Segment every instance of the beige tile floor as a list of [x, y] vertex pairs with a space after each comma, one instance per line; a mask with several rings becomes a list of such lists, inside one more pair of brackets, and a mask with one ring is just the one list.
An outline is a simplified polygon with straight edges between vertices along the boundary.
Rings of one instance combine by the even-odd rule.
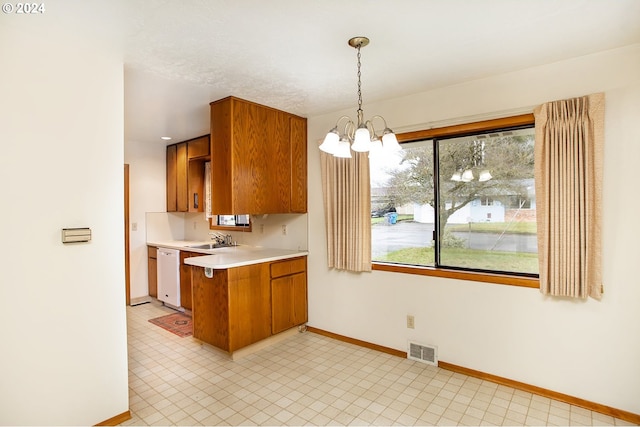
[[147, 320], [173, 311], [155, 302], [127, 308], [128, 320], [130, 408], [133, 417], [122, 425], [535, 425], [632, 425], [621, 420], [547, 398], [331, 339], [308, 332], [296, 334], [281, 342], [235, 361], [209, 346], [200, 344], [190, 337], [180, 338], [152, 324]]

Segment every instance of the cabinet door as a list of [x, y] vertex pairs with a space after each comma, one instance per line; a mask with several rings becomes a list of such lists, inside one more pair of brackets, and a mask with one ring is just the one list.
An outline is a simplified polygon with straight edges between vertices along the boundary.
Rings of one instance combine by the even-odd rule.
[[271, 299], [269, 281], [269, 263], [262, 263], [228, 269], [229, 292], [228, 296], [229, 306], [229, 351], [233, 351], [259, 341], [271, 335]]
[[293, 275], [277, 278], [271, 280], [272, 304], [272, 333], [275, 334], [295, 326], [305, 323], [307, 320], [307, 296], [306, 273], [298, 273]]
[[232, 191], [232, 176], [235, 172], [232, 160], [232, 98], [227, 98], [210, 103], [211, 113], [210, 121], [211, 129], [210, 149], [211, 157], [211, 205], [213, 214], [234, 214], [233, 204], [233, 200], [236, 195]]
[[177, 211], [182, 212], [188, 212], [188, 171], [187, 148], [187, 143], [180, 143], [176, 145], [177, 149], [176, 156], [176, 165], [177, 187], [176, 195], [177, 199]]
[[204, 196], [205, 187], [204, 183], [205, 179], [205, 160], [189, 160], [188, 163], [188, 212], [204, 212], [205, 201]]
[[202, 137], [187, 141], [187, 156], [188, 160], [205, 157], [209, 156], [210, 152], [210, 145], [209, 136], [207, 135]]
[[229, 306], [228, 279], [227, 270], [214, 270], [213, 278], [207, 278], [204, 274], [204, 268], [198, 267], [193, 267], [193, 307], [192, 311], [193, 325], [193, 337], [226, 351], [230, 351], [229, 342], [230, 327], [229, 322]]
[[169, 145], [166, 149], [166, 204], [167, 212], [177, 212], [177, 168], [176, 170], [177, 162], [177, 149], [176, 145]]
[[148, 291], [150, 296], [157, 298], [157, 248], [152, 246], [148, 246]]
[[290, 195], [290, 167], [289, 123], [287, 114], [271, 108], [240, 100], [234, 100], [233, 109], [233, 138], [232, 161], [233, 165], [232, 188], [234, 192], [234, 213], [289, 213]]

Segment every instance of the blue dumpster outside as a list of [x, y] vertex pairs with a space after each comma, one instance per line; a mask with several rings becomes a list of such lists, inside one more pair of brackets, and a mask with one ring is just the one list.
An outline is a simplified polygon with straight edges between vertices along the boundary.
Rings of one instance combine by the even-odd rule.
[[397, 223], [397, 219], [398, 215], [396, 212], [390, 212], [386, 214], [385, 214], [388, 224], [393, 225]]

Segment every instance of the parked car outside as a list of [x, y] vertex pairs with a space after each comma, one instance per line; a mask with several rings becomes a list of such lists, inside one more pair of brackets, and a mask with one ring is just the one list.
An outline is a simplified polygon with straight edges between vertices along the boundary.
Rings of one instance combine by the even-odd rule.
[[385, 216], [385, 214], [391, 213], [395, 213], [397, 209], [393, 206], [388, 205], [386, 207], [374, 210], [371, 211], [371, 217], [373, 218], [377, 218]]

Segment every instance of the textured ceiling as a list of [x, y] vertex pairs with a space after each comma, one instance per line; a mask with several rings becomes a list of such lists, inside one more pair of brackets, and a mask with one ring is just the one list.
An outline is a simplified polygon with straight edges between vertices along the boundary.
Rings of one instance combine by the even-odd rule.
[[307, 116], [356, 106], [356, 51], [347, 45], [348, 38], [361, 35], [371, 38], [370, 45], [362, 49], [363, 103], [405, 95], [640, 42], [640, 0], [316, 0], [127, 0], [125, 69], [125, 139], [131, 141], [159, 141], [160, 135], [169, 134], [177, 141], [208, 133], [208, 102], [232, 95]]

